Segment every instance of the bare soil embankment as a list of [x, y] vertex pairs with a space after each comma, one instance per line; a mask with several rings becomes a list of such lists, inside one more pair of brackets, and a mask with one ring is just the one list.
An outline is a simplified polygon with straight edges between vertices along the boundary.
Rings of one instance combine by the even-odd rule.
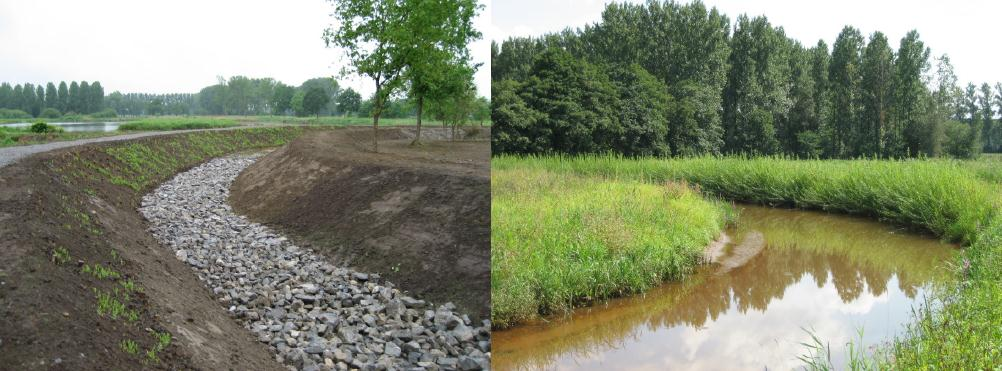
[[372, 129], [351, 128], [306, 135], [260, 159], [241, 174], [231, 188], [230, 202], [236, 211], [256, 221], [280, 230], [300, 244], [327, 256], [335, 263], [347, 265], [362, 271], [377, 272], [411, 294], [436, 303], [454, 302], [462, 311], [489, 319], [490, 299], [490, 156], [489, 129], [476, 129], [463, 141], [446, 141], [452, 134], [436, 128], [423, 130], [424, 145], [410, 146], [414, 128], [393, 128], [380, 131], [380, 153], [370, 152]]
[[[211, 132], [161, 136], [107, 144], [93, 144], [34, 155], [0, 170], [0, 360], [0, 369], [32, 370], [239, 369], [282, 369], [265, 346], [232, 318], [186, 265], [152, 237], [137, 210], [141, 197], [164, 180], [207, 159], [240, 150], [278, 145], [301, 133], [302, 129], [285, 128]], [[170, 332], [172, 342], [149, 357], [145, 351], [158, 349], [153, 332]], [[134, 341], [135, 349], [124, 346]]]

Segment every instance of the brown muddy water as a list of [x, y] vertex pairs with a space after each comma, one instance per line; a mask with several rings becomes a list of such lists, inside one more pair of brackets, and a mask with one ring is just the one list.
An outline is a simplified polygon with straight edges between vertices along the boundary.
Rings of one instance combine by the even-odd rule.
[[512, 329], [493, 332], [493, 368], [500, 370], [536, 369], [559, 370], [675, 370], [785, 370], [804, 366], [797, 357], [808, 352], [803, 344], [811, 339], [805, 328], [830, 344], [832, 361], [836, 366], [844, 364], [846, 342], [853, 341], [871, 349], [902, 333], [915, 306], [920, 305], [932, 282], [948, 278], [944, 265], [957, 251], [957, 246], [867, 219], [814, 212], [743, 206], [737, 224], [726, 232], [730, 239], [715, 255], [714, 263], [701, 266], [692, 276], [681, 282], [665, 284], [642, 295], [609, 301], [577, 310], [571, 315], [522, 325]]

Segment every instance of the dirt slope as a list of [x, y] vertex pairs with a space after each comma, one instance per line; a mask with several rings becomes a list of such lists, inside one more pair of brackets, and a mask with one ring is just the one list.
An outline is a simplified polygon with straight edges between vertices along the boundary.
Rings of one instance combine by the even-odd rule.
[[[299, 133], [269, 131], [174, 135], [107, 144], [82, 146], [36, 155], [0, 169], [0, 354], [0, 369], [132, 370], [137, 369], [281, 369], [267, 348], [233, 320], [187, 266], [176, 259], [168, 248], [159, 245], [146, 230], [146, 224], [136, 210], [140, 197], [156, 184], [211, 157], [236, 150], [273, 144]], [[117, 298], [126, 306], [122, 315], [99, 314], [99, 292]], [[154, 360], [145, 360], [145, 352], [155, 346], [152, 331], [171, 332], [173, 340]], [[87, 270], [99, 265], [121, 277], [101, 277]], [[128, 339], [138, 344], [138, 354], [128, 354], [121, 345]], [[123, 295], [129, 282], [142, 289], [125, 299]], [[134, 311], [135, 319], [126, 319], [128, 311]]]
[[[412, 294], [437, 303], [452, 301], [464, 311], [484, 319], [489, 317], [490, 295], [490, 146], [485, 140], [456, 142], [428, 140], [422, 146], [410, 147], [413, 129], [395, 128], [380, 131], [380, 154], [369, 152], [372, 132], [367, 129], [345, 129], [305, 136], [259, 160], [240, 175], [232, 187], [230, 201], [238, 213], [283, 231], [302, 245], [311, 247], [340, 263], [365, 271], [377, 272]], [[424, 138], [447, 138], [451, 135], [439, 129], [424, 129]], [[470, 137], [487, 139], [490, 135], [488, 130], [482, 129]]]

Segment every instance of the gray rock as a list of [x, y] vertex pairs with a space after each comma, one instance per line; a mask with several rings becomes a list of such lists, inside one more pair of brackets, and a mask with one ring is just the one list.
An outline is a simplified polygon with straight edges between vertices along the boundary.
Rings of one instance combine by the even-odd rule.
[[460, 356], [458, 360], [458, 365], [459, 369], [465, 371], [478, 370], [482, 370], [483, 368], [480, 363], [472, 357], [464, 356]]
[[282, 320], [285, 318], [287, 311], [283, 308], [275, 308], [271, 310], [269, 310], [266, 314], [266, 318], [272, 319], [275, 320]]
[[389, 342], [385, 344], [384, 350], [384, 354], [394, 357], [399, 357], [401, 354], [401, 348], [394, 343], [393, 342]]
[[275, 353], [275, 358], [289, 367], [312, 370], [321, 367], [325, 369], [455, 369], [459, 367], [489, 367], [490, 323], [486, 320], [481, 327], [472, 328], [468, 317], [456, 311], [450, 302], [432, 311], [424, 301], [403, 295], [388, 282], [381, 282], [378, 274], [369, 274], [335, 266], [310, 250], [296, 246], [286, 238], [268, 228], [235, 214], [227, 202], [230, 184], [240, 171], [255, 160], [257, 156], [234, 156], [212, 160], [174, 177], [143, 198], [139, 211], [150, 223], [149, 231], [180, 260], [186, 262], [226, 309], [263, 343], [268, 344]]

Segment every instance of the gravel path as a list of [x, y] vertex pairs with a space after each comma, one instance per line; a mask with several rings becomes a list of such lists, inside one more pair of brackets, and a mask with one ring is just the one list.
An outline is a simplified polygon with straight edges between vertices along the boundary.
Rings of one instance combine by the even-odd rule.
[[458, 315], [450, 303], [434, 308], [420, 300], [405, 296], [374, 274], [367, 274], [332, 265], [310, 250], [298, 247], [268, 228], [235, 214], [227, 203], [230, 185], [240, 171], [255, 161], [257, 155], [240, 155], [216, 159], [179, 175], [144, 197], [140, 211], [151, 224], [151, 232], [165, 245], [173, 249], [177, 258], [188, 263], [234, 317], [274, 349], [276, 359], [294, 369], [310, 370], [329, 369], [395, 370], [400, 369], [488, 370], [490, 361], [490, 321], [476, 326], [464, 315]]
[[0, 148], [0, 169], [23, 158], [34, 154], [64, 148], [94, 143], [108, 142], [126, 140], [154, 136], [170, 134], [176, 134], [195, 131], [216, 130], [229, 130], [247, 128], [246, 126], [225, 128], [186, 130], [162, 131], [143, 132], [111, 136], [84, 139], [68, 141], [58, 141], [40, 144], [8, 147]]

